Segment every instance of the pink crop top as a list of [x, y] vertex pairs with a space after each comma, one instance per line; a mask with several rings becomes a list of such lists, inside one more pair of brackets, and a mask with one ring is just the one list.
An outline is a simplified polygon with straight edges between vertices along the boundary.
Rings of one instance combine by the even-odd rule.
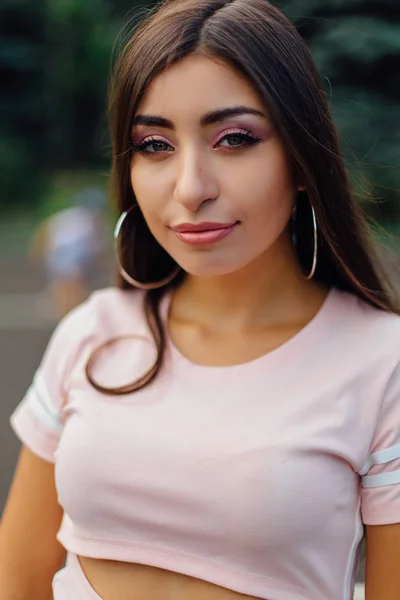
[[[65, 512], [58, 538], [69, 552], [90, 557], [146, 564], [200, 578], [237, 592], [269, 600], [351, 600], [363, 524], [400, 523], [400, 317], [375, 309], [348, 293], [332, 289], [319, 313], [299, 334], [273, 352], [243, 365], [227, 367], [206, 367], [191, 363], [168, 340], [166, 365], [155, 382], [133, 395], [118, 397], [99, 394], [86, 380], [84, 367], [93, 350], [110, 337], [126, 336], [99, 356], [95, 370], [97, 380], [107, 386], [128, 384], [143, 373], [154, 358], [153, 344], [142, 314], [143, 293], [112, 288], [97, 292], [62, 321], [54, 333], [29, 391], [11, 418], [12, 426], [23, 443], [45, 460], [54, 462], [59, 500]], [[162, 308], [164, 319], [169, 299], [164, 298]]]

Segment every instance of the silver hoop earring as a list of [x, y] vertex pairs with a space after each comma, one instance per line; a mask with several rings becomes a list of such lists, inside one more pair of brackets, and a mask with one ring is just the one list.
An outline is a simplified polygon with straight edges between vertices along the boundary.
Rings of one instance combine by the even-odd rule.
[[[306, 275], [300, 271], [301, 275], [307, 280], [311, 280], [314, 276], [316, 271], [318, 255], [318, 229], [316, 217], [314, 208], [310, 202], [311, 212], [312, 212], [313, 230], [313, 247], [314, 245], [312, 265], [310, 273]], [[298, 248], [298, 242], [297, 231], [298, 230], [294, 229], [293, 234], [293, 242], [296, 252]], [[293, 212], [293, 221], [296, 225], [297, 217], [297, 205]]]
[[134, 205], [128, 210], [121, 214], [116, 224], [114, 231], [114, 237], [117, 266], [120, 274], [126, 282], [135, 287], [145, 290], [149, 290], [158, 289], [165, 286], [175, 278], [182, 269], [178, 266], [174, 269], [172, 273], [160, 281], [151, 283], [144, 283], [140, 282], [129, 275], [122, 265], [121, 260], [121, 232], [123, 224], [128, 216], [138, 205]]

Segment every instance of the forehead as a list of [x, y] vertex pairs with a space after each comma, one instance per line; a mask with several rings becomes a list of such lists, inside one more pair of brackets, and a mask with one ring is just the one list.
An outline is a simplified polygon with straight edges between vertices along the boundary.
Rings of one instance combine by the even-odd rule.
[[160, 115], [175, 120], [191, 118], [205, 114], [218, 108], [227, 107], [231, 105], [243, 105], [263, 111], [264, 106], [259, 95], [250, 82], [239, 72], [230, 65], [220, 60], [197, 55], [191, 55], [174, 64], [153, 79], [148, 88], [137, 111], [144, 114]]

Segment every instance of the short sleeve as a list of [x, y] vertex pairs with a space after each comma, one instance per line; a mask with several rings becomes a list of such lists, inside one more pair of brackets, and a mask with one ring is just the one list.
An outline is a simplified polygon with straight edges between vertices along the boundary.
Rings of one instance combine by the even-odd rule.
[[10, 421], [12, 427], [20, 441], [41, 458], [50, 462], [54, 462], [54, 453], [57, 449], [63, 426], [62, 419], [62, 410], [65, 403], [67, 390], [67, 380], [79, 351], [82, 346], [90, 319], [90, 299], [72, 311], [59, 323], [51, 337], [39, 367], [34, 376], [33, 381], [25, 396], [12, 415]]
[[367, 525], [379, 525], [400, 523], [400, 364], [398, 364], [393, 373], [388, 383], [381, 407], [371, 447], [371, 453], [359, 473], [361, 477], [361, 496], [363, 521]]

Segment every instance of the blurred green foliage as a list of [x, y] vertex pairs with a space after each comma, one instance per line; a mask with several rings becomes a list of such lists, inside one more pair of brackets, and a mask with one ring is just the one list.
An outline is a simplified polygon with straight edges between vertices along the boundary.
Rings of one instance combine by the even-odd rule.
[[127, 13], [139, 5], [146, 6], [146, 0], [135, 2], [123, 0], [4, 0], [0, 6], [0, 59], [3, 83], [0, 104], [0, 210], [20, 208], [35, 211], [52, 191], [55, 175], [64, 171], [74, 175], [74, 171], [90, 171], [107, 168], [109, 148], [105, 115], [107, 90], [112, 46]]
[[[135, 14], [138, 8], [152, 4], [151, 0], [12, 0], [3, 0], [0, 9], [0, 57], [4, 83], [0, 103], [0, 209], [28, 208], [33, 211], [43, 206], [50, 194], [65, 199], [65, 193], [54, 191], [55, 174], [65, 173], [61, 180], [69, 191], [67, 180], [77, 172], [94, 171], [105, 182], [109, 159], [109, 144], [105, 117], [106, 97], [112, 46], [127, 13]], [[380, 200], [372, 211], [373, 215], [385, 219], [400, 215], [400, 144], [399, 95], [398, 74], [400, 70], [400, 0], [276, 0], [277, 5], [291, 18], [309, 45], [325, 84], [351, 173], [361, 200], [369, 194]]]
[[377, 201], [368, 207], [374, 216], [387, 221], [395, 217], [400, 217], [400, 88], [398, 84], [398, 74], [400, 70], [400, 2], [396, 0], [291, 0], [279, 3], [307, 41], [318, 68], [325, 82], [335, 121], [339, 131], [345, 156], [357, 191], [361, 199], [373, 198]]

